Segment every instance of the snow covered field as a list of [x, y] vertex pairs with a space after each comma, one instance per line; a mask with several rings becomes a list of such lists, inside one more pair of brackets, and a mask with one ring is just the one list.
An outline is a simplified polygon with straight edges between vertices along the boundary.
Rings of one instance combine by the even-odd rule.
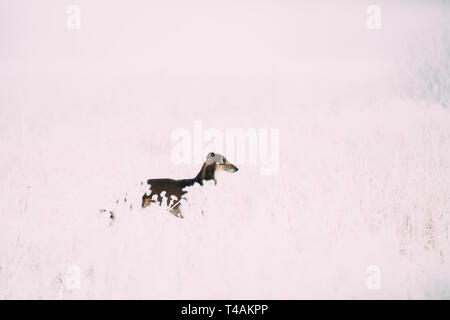
[[[287, 1], [242, 2], [195, 1], [189, 8], [178, 1], [158, 2], [121, 1], [114, 4], [103, 1], [77, 1], [81, 9], [81, 30], [66, 30], [66, 6], [54, 0], [30, 4], [25, 1], [0, 1], [0, 299], [156, 298], [241, 299], [355, 298], [450, 299], [450, 26], [450, 5], [444, 1], [377, 1], [382, 11], [381, 30], [367, 30], [366, 0], [309, 5]], [[173, 132], [181, 127], [192, 132], [195, 121], [200, 121], [205, 129], [279, 129], [279, 171], [272, 175], [261, 175], [261, 164], [237, 163], [238, 173], [219, 175], [217, 185], [197, 190], [198, 201], [187, 210], [184, 219], [176, 219], [161, 208], [140, 209], [141, 182], [149, 178], [192, 178], [199, 172], [199, 164], [175, 164], [171, 157]], [[104, 208], [118, 213], [113, 225], [99, 210]]]

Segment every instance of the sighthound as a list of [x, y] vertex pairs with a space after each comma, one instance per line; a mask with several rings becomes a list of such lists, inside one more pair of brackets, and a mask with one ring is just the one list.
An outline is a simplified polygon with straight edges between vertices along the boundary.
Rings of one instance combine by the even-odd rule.
[[181, 200], [186, 198], [182, 197], [188, 192], [184, 188], [194, 185], [196, 182], [203, 186], [203, 181], [213, 180], [216, 183], [215, 173], [219, 170], [223, 170], [232, 173], [238, 171], [238, 168], [227, 160], [224, 156], [216, 153], [210, 152], [207, 156], [205, 161], [202, 166], [200, 171], [195, 178], [189, 179], [173, 180], [175, 179], [150, 179], [146, 182], [150, 185], [150, 195], [144, 194], [142, 198], [142, 209], [154, 203], [161, 205], [165, 197], [170, 213], [178, 217], [183, 218], [180, 208]]

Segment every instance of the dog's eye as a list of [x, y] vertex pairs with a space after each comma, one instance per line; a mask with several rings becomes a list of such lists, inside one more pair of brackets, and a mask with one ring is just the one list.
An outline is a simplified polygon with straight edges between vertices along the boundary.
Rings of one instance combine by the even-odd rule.
[[210, 157], [215, 157], [215, 155], [212, 151], [210, 154]]

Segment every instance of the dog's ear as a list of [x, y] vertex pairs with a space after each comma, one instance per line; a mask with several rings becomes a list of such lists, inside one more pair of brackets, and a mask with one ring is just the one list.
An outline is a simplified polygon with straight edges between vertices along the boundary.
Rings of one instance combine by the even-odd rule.
[[206, 158], [206, 163], [209, 165], [214, 163], [215, 161], [215, 155], [216, 157], [215, 153], [212, 152], [208, 153], [208, 154]]

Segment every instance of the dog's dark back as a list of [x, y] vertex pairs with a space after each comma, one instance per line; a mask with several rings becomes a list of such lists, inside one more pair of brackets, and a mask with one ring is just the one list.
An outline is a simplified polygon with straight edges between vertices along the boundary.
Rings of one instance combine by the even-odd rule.
[[155, 201], [152, 200], [153, 196], [157, 195], [156, 203], [157, 201], [160, 205], [163, 200], [162, 193], [165, 192], [165, 196], [167, 199], [167, 205], [170, 205], [171, 197], [174, 196], [176, 197], [175, 203], [179, 201], [186, 192], [183, 189], [188, 186], [192, 186], [196, 181], [193, 179], [185, 179], [181, 180], [167, 179], [150, 179], [146, 182], [151, 186], [151, 191], [150, 195], [145, 194], [143, 197], [142, 207], [145, 207]]

